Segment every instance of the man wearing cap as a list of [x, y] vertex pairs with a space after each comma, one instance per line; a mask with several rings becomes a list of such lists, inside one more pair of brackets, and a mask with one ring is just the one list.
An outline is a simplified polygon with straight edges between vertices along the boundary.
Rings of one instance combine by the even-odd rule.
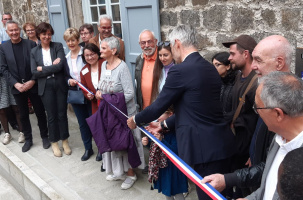
[[247, 35], [240, 35], [240, 36], [229, 42], [222, 43], [225, 47], [230, 48], [230, 55], [229, 59], [231, 63], [234, 70], [240, 70], [236, 78], [235, 84], [232, 90], [232, 112], [228, 114], [231, 123], [231, 127], [236, 137], [236, 142], [237, 152], [233, 160], [232, 165], [233, 170], [239, 169], [244, 167], [249, 157], [249, 148], [251, 139], [254, 132], [258, 116], [252, 108], [253, 106], [256, 88], [257, 88], [257, 77], [255, 72], [251, 69], [252, 61], [252, 53], [257, 43], [253, 38]]

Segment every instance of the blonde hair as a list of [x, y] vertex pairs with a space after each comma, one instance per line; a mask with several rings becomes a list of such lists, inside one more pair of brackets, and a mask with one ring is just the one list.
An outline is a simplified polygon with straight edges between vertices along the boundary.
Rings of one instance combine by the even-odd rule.
[[74, 38], [78, 40], [80, 39], [80, 35], [79, 31], [75, 28], [72, 27], [72, 28], [65, 29], [67, 30], [65, 31], [63, 37], [65, 41], [70, 40], [68, 39]]

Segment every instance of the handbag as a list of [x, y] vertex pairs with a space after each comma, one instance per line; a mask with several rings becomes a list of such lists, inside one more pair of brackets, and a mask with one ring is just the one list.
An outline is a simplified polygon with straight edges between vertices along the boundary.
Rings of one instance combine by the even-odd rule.
[[86, 102], [85, 103], [85, 98], [83, 92], [80, 90], [68, 90], [68, 92], [67, 103], [74, 104], [85, 104]]

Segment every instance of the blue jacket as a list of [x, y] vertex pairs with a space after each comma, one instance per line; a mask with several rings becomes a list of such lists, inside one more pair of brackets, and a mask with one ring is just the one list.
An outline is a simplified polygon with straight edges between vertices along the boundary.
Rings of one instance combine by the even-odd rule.
[[222, 108], [220, 100], [221, 80], [217, 70], [196, 51], [188, 56], [182, 63], [176, 65], [170, 69], [164, 86], [157, 99], [151, 105], [141, 112], [136, 115], [135, 118], [137, 125], [148, 123], [156, 119], [163, 113], [173, 104], [175, 111], [175, 115], [167, 120], [168, 128], [175, 127], [178, 146], [179, 156], [190, 165], [206, 163], [231, 157], [234, 152], [233, 144], [234, 142], [234, 137], [228, 125], [223, 118]]

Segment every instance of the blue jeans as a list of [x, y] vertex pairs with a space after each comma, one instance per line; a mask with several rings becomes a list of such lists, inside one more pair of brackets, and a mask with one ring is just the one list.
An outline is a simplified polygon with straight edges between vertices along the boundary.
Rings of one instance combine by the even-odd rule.
[[79, 126], [81, 134], [81, 137], [86, 151], [92, 149], [92, 134], [88, 125], [85, 119], [91, 116], [92, 112], [91, 102], [87, 102], [87, 104], [71, 104], [72, 106], [78, 121]]

